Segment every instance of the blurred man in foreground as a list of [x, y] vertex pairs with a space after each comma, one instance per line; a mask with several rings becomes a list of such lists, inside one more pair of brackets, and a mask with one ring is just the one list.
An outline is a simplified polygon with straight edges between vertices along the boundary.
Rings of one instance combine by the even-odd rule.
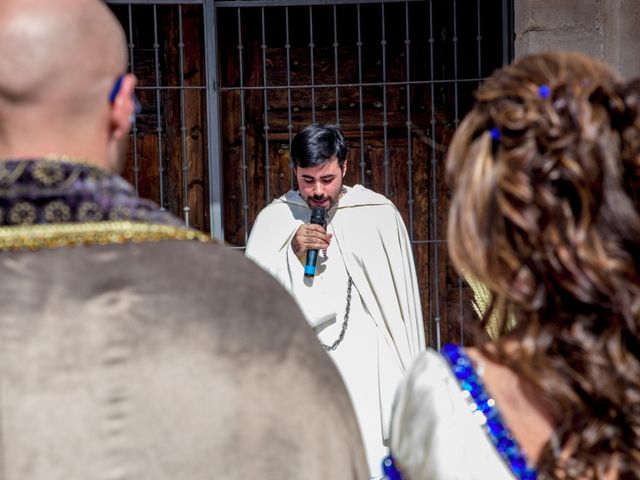
[[117, 175], [135, 111], [135, 77], [127, 73], [126, 36], [108, 8], [100, 0], [2, 0], [0, 8], [0, 273], [4, 284], [0, 292], [0, 412], [1, 424], [0, 461], [3, 479], [199, 479], [219, 477], [238, 479], [279, 479], [364, 478], [366, 469], [356, 421], [341, 378], [307, 326], [293, 301], [270, 277], [245, 259], [209, 242], [200, 233], [183, 228], [180, 221], [148, 201], [137, 199], [130, 185]]

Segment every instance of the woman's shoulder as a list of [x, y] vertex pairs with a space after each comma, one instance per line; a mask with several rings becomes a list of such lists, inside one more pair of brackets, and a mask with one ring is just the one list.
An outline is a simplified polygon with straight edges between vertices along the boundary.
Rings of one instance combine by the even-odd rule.
[[490, 478], [494, 480], [514, 478], [489, 440], [473, 413], [448, 360], [435, 350], [426, 350], [417, 357], [397, 391], [391, 423], [391, 452], [407, 479], [414, 480], [439, 479], [473, 479]]
[[394, 411], [392, 431], [405, 432], [409, 426], [416, 434], [418, 429], [424, 427], [424, 431], [419, 434], [428, 436], [439, 423], [447, 422], [450, 417], [464, 405], [459, 385], [446, 359], [435, 350], [427, 349], [420, 354], [413, 362], [397, 391], [394, 403]]
[[[403, 399], [406, 401], [416, 401], [425, 405], [430, 405], [430, 403], [423, 403], [426, 397], [441, 396], [449, 396], [451, 388], [456, 385], [450, 368], [445, 358], [436, 351], [431, 349], [427, 349], [421, 353], [413, 362], [409, 369], [405, 378], [398, 390], [396, 401], [397, 404]], [[411, 397], [407, 398], [410, 393]]]

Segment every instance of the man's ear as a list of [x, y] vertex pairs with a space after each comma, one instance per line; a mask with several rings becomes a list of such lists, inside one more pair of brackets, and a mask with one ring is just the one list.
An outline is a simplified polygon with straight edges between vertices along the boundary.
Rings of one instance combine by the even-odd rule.
[[347, 159], [345, 159], [342, 166], [342, 176], [345, 177], [347, 169]]
[[111, 122], [112, 128], [111, 135], [117, 140], [121, 140], [129, 134], [131, 127], [131, 118], [134, 118], [135, 113], [134, 90], [137, 83], [137, 79], [134, 74], [128, 73], [123, 76], [119, 89], [111, 104]]

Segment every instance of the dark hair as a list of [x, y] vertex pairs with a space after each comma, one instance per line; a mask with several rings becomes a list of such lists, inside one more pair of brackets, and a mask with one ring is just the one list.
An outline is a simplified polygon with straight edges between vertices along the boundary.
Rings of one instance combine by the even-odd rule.
[[[524, 382], [533, 387], [550, 410], [555, 422], [552, 440], [545, 447], [538, 462], [539, 479], [562, 478], [603, 479], [608, 473], [619, 479], [636, 478], [640, 469], [640, 212], [638, 184], [640, 177], [640, 96], [637, 82], [622, 83], [605, 65], [581, 54], [550, 53], [527, 56], [493, 74], [476, 92], [476, 104], [454, 136], [447, 158], [447, 177], [454, 190], [449, 211], [448, 241], [451, 257], [459, 271], [486, 284], [493, 298], [485, 315], [486, 322], [493, 312], [501, 321], [501, 333], [494, 354], [485, 349], [484, 353], [516, 372]], [[506, 323], [509, 314], [517, 317], [517, 326], [509, 332]]]
[[306, 168], [321, 165], [335, 156], [337, 158], [339, 166], [342, 167], [347, 155], [347, 148], [342, 131], [337, 126], [328, 124], [324, 125], [320, 125], [315, 123], [306, 127], [298, 133], [292, 141], [291, 150], [291, 159], [294, 166], [297, 167]]

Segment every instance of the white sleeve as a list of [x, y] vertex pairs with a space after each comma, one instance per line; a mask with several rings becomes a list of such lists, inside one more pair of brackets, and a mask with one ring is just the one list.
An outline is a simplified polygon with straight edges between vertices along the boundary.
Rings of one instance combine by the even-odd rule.
[[251, 231], [244, 254], [273, 276], [286, 288], [290, 290], [292, 286], [290, 281], [291, 275], [288, 269], [287, 248], [290, 248], [290, 243], [295, 233], [303, 222], [297, 220], [284, 218], [271, 206], [267, 206], [257, 217]]
[[336, 313], [325, 300], [328, 296], [318, 291], [318, 288], [312, 289], [310, 284], [307, 284], [304, 275], [304, 267], [301, 261], [295, 254], [290, 243], [285, 250], [288, 279], [288, 283], [290, 290], [308, 322], [311, 327], [318, 332], [336, 322]]
[[303, 222], [294, 218], [287, 218], [279, 214], [278, 210], [267, 207], [257, 217], [248, 240], [245, 255], [269, 273], [291, 293], [312, 328], [323, 328], [330, 324], [335, 322], [336, 314], [321, 300], [325, 297], [310, 289], [304, 282], [304, 266], [292, 250], [291, 241], [300, 226]]

